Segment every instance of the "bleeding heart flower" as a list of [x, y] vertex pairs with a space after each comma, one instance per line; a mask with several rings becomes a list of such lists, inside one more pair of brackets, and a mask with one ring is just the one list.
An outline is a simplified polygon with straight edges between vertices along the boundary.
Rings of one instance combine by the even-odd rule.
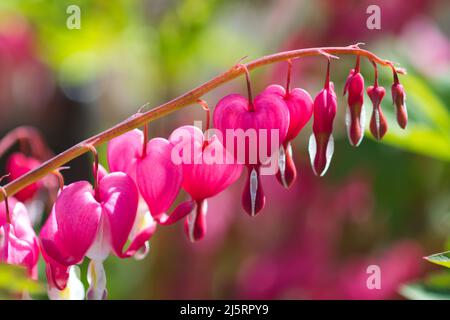
[[289, 127], [285, 138], [280, 149], [278, 162], [279, 166], [277, 174], [277, 179], [284, 187], [289, 188], [295, 180], [297, 175], [295, 164], [292, 157], [292, 150], [290, 142], [295, 138], [310, 119], [313, 111], [313, 100], [306, 90], [299, 88], [295, 88], [291, 90], [285, 90], [281, 85], [270, 85], [262, 92], [265, 94], [274, 94], [281, 98], [287, 105], [289, 112]]
[[393, 102], [396, 107], [396, 113], [397, 121], [399, 125], [402, 129], [405, 129], [407, 125], [408, 119], [406, 104], [406, 94], [403, 87], [399, 82], [397, 73], [394, 73], [394, 82], [391, 88], [392, 98]]
[[[36, 159], [31, 157], [27, 157], [22, 153], [17, 152], [12, 154], [8, 159], [6, 165], [6, 170], [9, 174], [9, 180], [11, 181], [16, 179], [42, 164]], [[33, 183], [17, 192], [15, 196], [18, 200], [24, 202], [33, 198], [36, 193], [41, 185], [38, 181], [37, 183]]]
[[367, 93], [371, 100], [373, 105], [373, 110], [370, 123], [370, 129], [372, 134], [377, 140], [381, 140], [387, 131], [388, 126], [384, 115], [381, 108], [381, 102], [385, 95], [385, 90], [383, 87], [379, 86], [375, 82], [375, 85], [367, 88]]
[[0, 207], [0, 262], [15, 265], [22, 266], [26, 268], [30, 277], [37, 280], [37, 266], [39, 255], [39, 249], [38, 240], [31, 224], [26, 208], [22, 203], [11, 197], [7, 199], [9, 206], [10, 224], [7, 219], [8, 213], [4, 204]]
[[329, 167], [334, 150], [334, 141], [332, 133], [333, 127], [333, 123], [337, 110], [337, 98], [334, 89], [334, 84], [329, 81], [329, 74], [330, 62], [328, 65], [326, 81], [323, 89], [319, 92], [314, 101], [314, 112], [313, 133], [310, 137], [309, 144], [309, 151], [312, 168], [315, 175], [319, 176], [323, 176]]
[[351, 70], [346, 82], [344, 89], [344, 95], [348, 93], [348, 107], [346, 111], [346, 116], [345, 120], [347, 129], [347, 133], [349, 141], [352, 146], [359, 146], [364, 136], [365, 122], [365, 110], [363, 102], [364, 100], [364, 79], [359, 70], [359, 56], [358, 58], [356, 68]]
[[146, 146], [146, 155], [142, 155], [144, 136], [141, 130], [135, 129], [111, 140], [108, 145], [108, 152], [107, 154], [109, 167], [112, 172], [119, 171], [127, 173], [133, 178], [137, 185], [141, 195], [147, 204], [151, 214], [158, 223], [165, 224], [172, 224], [187, 215], [191, 211], [195, 204], [191, 201], [181, 203], [169, 216], [166, 213], [175, 200], [180, 190], [183, 177], [182, 169], [181, 165], [174, 163], [171, 158], [173, 146], [168, 140], [161, 138], [155, 138], [150, 140]]
[[[200, 240], [206, 234], [206, 223], [205, 219], [207, 211], [207, 203], [206, 199], [215, 196], [224, 190], [239, 178], [242, 170], [242, 165], [235, 163], [234, 159], [227, 153], [220, 141], [216, 135], [206, 139], [203, 133], [199, 128], [192, 126], [182, 126], [174, 131], [168, 139], [174, 146], [174, 154], [182, 163], [183, 177], [182, 186], [185, 191], [188, 192], [197, 205], [185, 221], [185, 229], [190, 240], [195, 241]], [[232, 161], [227, 164], [227, 159]]]
[[116, 172], [106, 175], [98, 180], [98, 189], [94, 190], [88, 181], [81, 181], [70, 184], [61, 191], [56, 201], [51, 214], [40, 234], [43, 256], [47, 263], [47, 275], [50, 286], [54, 286], [61, 290], [65, 289], [69, 276], [68, 267], [82, 262], [85, 256], [89, 257], [92, 261], [87, 276], [94, 279], [87, 294], [88, 298], [101, 299], [106, 297], [106, 292], [103, 266], [103, 262], [111, 252], [121, 258], [126, 258], [134, 255], [145, 243], [155, 230], [155, 224], [150, 225], [134, 238], [128, 248], [124, 251], [124, 246], [128, 239], [136, 218], [139, 194], [134, 182], [127, 174], [120, 172]]
[[225, 148], [232, 153], [237, 161], [246, 165], [248, 172], [248, 178], [242, 196], [242, 203], [246, 212], [252, 216], [256, 215], [264, 207], [265, 197], [259, 177], [261, 165], [268, 162], [273, 154], [277, 152], [284, 141], [289, 127], [289, 110], [284, 101], [272, 94], [261, 93], [252, 101], [238, 94], [231, 94], [221, 99], [215, 108], [213, 117], [215, 127], [221, 131]]

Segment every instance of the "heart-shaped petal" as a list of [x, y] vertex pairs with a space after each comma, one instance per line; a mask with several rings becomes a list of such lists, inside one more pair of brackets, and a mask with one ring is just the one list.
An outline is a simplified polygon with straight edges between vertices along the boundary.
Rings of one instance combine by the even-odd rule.
[[125, 172], [137, 183], [136, 174], [136, 169], [137, 161], [141, 158], [143, 141], [144, 137], [142, 131], [134, 129], [111, 140], [108, 144], [107, 156], [110, 172]]
[[172, 160], [172, 152], [173, 146], [168, 140], [161, 138], [154, 138], [147, 143], [147, 156], [137, 161], [137, 181], [140, 192], [147, 204], [153, 217], [158, 221], [170, 207], [176, 198], [181, 187], [183, 175], [182, 168], [179, 164], [175, 164]]
[[182, 186], [191, 196], [194, 200], [199, 201], [216, 195], [224, 190], [238, 179], [242, 170], [242, 165], [235, 163], [226, 163], [227, 156], [226, 152], [218, 138], [214, 135], [206, 141], [202, 132], [199, 128], [192, 126], [184, 126], [175, 130], [172, 134], [169, 139], [177, 150], [190, 152], [190, 163], [182, 163], [183, 171], [183, 181]]
[[136, 217], [138, 205], [139, 195], [136, 185], [130, 176], [122, 172], [114, 172], [105, 176], [99, 183], [99, 191], [100, 199], [103, 210], [103, 217], [108, 219], [108, 223], [110, 235], [111, 246], [117, 256], [122, 257], [130, 256], [122, 252], [123, 248], [128, 238], [134, 223]]
[[289, 111], [284, 101], [271, 94], [266, 94], [262, 93], [255, 98], [254, 103], [254, 110], [250, 110], [248, 100], [242, 96], [237, 94], [232, 94], [227, 96], [220, 100], [215, 109], [213, 117], [215, 127], [221, 131], [223, 136], [223, 144], [228, 151], [232, 153], [239, 163], [250, 164], [260, 164], [268, 161], [273, 152], [277, 152], [279, 148], [286, 136], [289, 125]]
[[284, 141], [285, 143], [294, 139], [311, 118], [313, 111], [313, 101], [310, 95], [306, 90], [299, 88], [295, 88], [286, 93], [286, 90], [282, 86], [278, 85], [269, 85], [262, 93], [270, 93], [274, 94], [283, 99], [287, 106], [289, 111], [289, 127]]
[[102, 213], [102, 207], [98, 201], [94, 198], [94, 194], [92, 186], [86, 181], [79, 181], [71, 184], [64, 188], [57, 199], [55, 205], [55, 213], [59, 236], [60, 241], [66, 252], [69, 256], [67, 263], [72, 264], [77, 264], [82, 260], [88, 250], [95, 240]]

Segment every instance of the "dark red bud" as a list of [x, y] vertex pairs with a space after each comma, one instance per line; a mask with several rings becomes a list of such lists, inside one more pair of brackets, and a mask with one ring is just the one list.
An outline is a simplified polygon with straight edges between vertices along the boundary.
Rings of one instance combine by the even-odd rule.
[[207, 227], [206, 224], [207, 200], [205, 199], [196, 203], [195, 207], [190, 214], [186, 217], [184, 226], [185, 232], [191, 242], [199, 241], [205, 236]]
[[245, 183], [243, 192], [242, 197], [242, 204], [244, 209], [250, 216], [254, 216], [258, 213], [264, 208], [265, 202], [265, 197], [260, 179], [260, 170], [259, 166], [248, 166], [247, 169], [248, 174], [247, 179]]
[[295, 181], [297, 176], [296, 166], [293, 160], [292, 153], [292, 149], [290, 143], [288, 143], [280, 148], [279, 159], [278, 163], [279, 167], [276, 176], [280, 184], [286, 188], [290, 188]]
[[387, 131], [388, 126], [384, 115], [381, 108], [381, 102], [385, 95], [385, 89], [379, 86], [373, 87], [375, 86], [371, 86], [367, 88], [367, 92], [372, 102], [373, 106], [373, 110], [370, 123], [370, 130], [372, 134], [377, 140], [381, 140]]
[[396, 110], [397, 121], [399, 125], [402, 129], [405, 129], [407, 125], [408, 119], [408, 117], [406, 105], [406, 95], [403, 86], [398, 82], [394, 82], [394, 83], [391, 88], [391, 90], [393, 102], [395, 104]]

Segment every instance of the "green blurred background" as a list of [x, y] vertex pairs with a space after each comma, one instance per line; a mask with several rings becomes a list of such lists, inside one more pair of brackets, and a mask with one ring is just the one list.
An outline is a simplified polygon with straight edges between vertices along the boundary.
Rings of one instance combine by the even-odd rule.
[[[200, 243], [192, 244], [185, 238], [181, 225], [160, 228], [151, 241], [150, 253], [144, 261], [108, 259], [106, 266], [110, 299], [216, 298], [381, 299], [400, 298], [399, 289], [409, 298], [422, 297], [431, 292], [439, 297], [450, 297], [450, 278], [446, 271], [428, 264], [421, 256], [450, 249], [450, 2], [432, 0], [394, 1], [208, 0], [75, 1], [57, 0], [9, 0], [0, 2], [0, 132], [2, 136], [18, 125], [34, 125], [42, 131], [53, 151], [60, 152], [87, 137], [99, 132], [132, 115], [147, 102], [153, 107], [172, 99], [231, 67], [245, 55], [248, 61], [277, 51], [322, 46], [344, 46], [361, 42], [380, 57], [397, 62], [409, 72], [400, 79], [406, 90], [409, 119], [407, 131], [397, 127], [389, 89], [392, 82], [390, 71], [380, 69], [381, 83], [388, 90], [382, 106], [390, 128], [380, 144], [367, 133], [360, 147], [352, 148], [347, 141], [344, 120], [346, 100], [338, 93], [339, 110], [335, 123], [335, 152], [328, 174], [321, 179], [312, 176], [307, 153], [307, 141], [312, 129], [309, 123], [295, 141], [294, 152], [300, 179], [290, 191], [281, 190], [273, 177], [264, 177], [269, 205], [257, 218], [248, 218], [240, 207], [241, 180], [222, 194], [210, 200], [208, 236]], [[314, 96], [320, 89], [325, 75], [325, 59], [308, 57], [294, 62], [293, 85], [305, 88]], [[167, 137], [175, 127], [204, 117], [200, 106], [191, 106], [150, 124], [150, 135]], [[272, 83], [284, 83], [286, 64], [280, 63], [252, 72], [253, 89], [257, 92]], [[344, 56], [331, 66], [337, 93], [341, 92], [354, 58]], [[244, 80], [240, 77], [203, 97], [213, 107], [222, 96], [232, 92], [245, 93]], [[72, 169], [64, 172], [67, 183], [89, 177], [90, 165], [86, 156], [69, 163]], [[382, 290], [369, 290], [365, 287], [366, 267], [371, 264], [381, 265]], [[381, 30], [368, 30], [366, 7], [375, 3], [381, 8]], [[79, 5], [82, 29], [67, 29], [68, 5]], [[368, 86], [373, 80], [373, 68], [363, 59], [362, 70]], [[414, 283], [406, 294], [404, 283]], [[367, 119], [372, 108], [367, 102]], [[40, 279], [46, 279], [41, 265]]]

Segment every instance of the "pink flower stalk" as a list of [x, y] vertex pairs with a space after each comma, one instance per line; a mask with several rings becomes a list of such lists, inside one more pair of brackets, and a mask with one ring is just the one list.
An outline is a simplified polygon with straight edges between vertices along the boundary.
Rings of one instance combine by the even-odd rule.
[[288, 84], [284, 90], [284, 87], [277, 85], [271, 85], [262, 92], [267, 94], [271, 93], [281, 98], [287, 105], [289, 113], [289, 127], [285, 138], [280, 148], [279, 167], [277, 174], [277, 180], [286, 188], [290, 188], [296, 179], [297, 173], [294, 161], [293, 162], [292, 154], [291, 141], [295, 138], [310, 119], [313, 111], [313, 100], [306, 90], [299, 88], [289, 89]]
[[323, 176], [326, 172], [330, 164], [334, 149], [334, 140], [332, 135], [333, 123], [337, 110], [337, 98], [334, 89], [334, 84], [330, 80], [330, 62], [328, 62], [327, 74], [324, 88], [319, 92], [314, 101], [314, 110], [313, 133], [310, 137], [309, 142], [309, 151], [311, 163], [315, 176]]
[[377, 140], [381, 140], [387, 131], [388, 125], [384, 115], [381, 108], [381, 102], [385, 95], [385, 90], [382, 86], [378, 86], [376, 82], [375, 85], [367, 88], [367, 93], [371, 100], [373, 105], [373, 110], [370, 123], [370, 130], [372, 134]]
[[39, 255], [39, 249], [38, 240], [31, 224], [26, 207], [14, 198], [8, 198], [8, 210], [4, 203], [0, 208], [0, 263], [22, 266], [26, 268], [31, 278], [37, 280], [37, 266]]
[[399, 125], [402, 129], [405, 129], [407, 125], [408, 119], [406, 104], [406, 95], [403, 87], [400, 83], [396, 72], [394, 72], [394, 82], [392, 85], [391, 89], [393, 104], [395, 104], [397, 121]]
[[161, 224], [171, 224], [181, 219], [193, 210], [195, 203], [191, 201], [182, 202], [170, 215], [166, 213], [174, 202], [178, 194], [181, 187], [183, 176], [182, 168], [180, 164], [175, 164], [172, 160], [172, 152], [173, 146], [168, 140], [161, 138], [154, 138], [147, 142], [145, 148], [145, 154], [143, 154], [144, 136], [141, 130], [135, 129], [111, 140], [108, 145], [108, 162], [111, 172], [119, 171], [127, 173], [134, 180], [138, 187], [140, 194], [147, 204], [151, 214], [156, 221]]
[[185, 191], [190, 194], [196, 205], [192, 212], [185, 220], [185, 230], [190, 240], [194, 242], [203, 238], [206, 232], [206, 228], [207, 198], [210, 198], [220, 193], [232, 184], [240, 177], [242, 170], [242, 165], [234, 162], [227, 163], [227, 159], [232, 160], [216, 135], [209, 138], [205, 138], [204, 134], [199, 128], [192, 126], [182, 126], [174, 131], [168, 139], [175, 146], [174, 150], [183, 162], [182, 164], [183, 176], [182, 186]]
[[86, 181], [75, 182], [65, 187], [58, 196], [49, 218], [41, 231], [41, 246], [44, 258], [47, 263], [47, 275], [50, 287], [56, 287], [61, 290], [65, 289], [69, 275], [68, 270], [70, 266], [81, 263], [86, 255], [91, 261], [88, 272], [88, 280], [92, 279], [87, 295], [88, 299], [102, 299], [106, 297], [106, 280], [103, 268], [103, 262], [111, 252], [121, 258], [131, 257], [142, 247], [155, 231], [155, 223], [145, 226], [132, 240], [127, 250], [123, 249], [129, 237], [136, 219], [139, 195], [136, 185], [127, 174], [120, 172], [115, 172], [99, 178], [96, 190]]
[[[12, 181], [16, 179], [42, 164], [38, 160], [32, 157], [26, 157], [23, 153], [17, 152], [12, 154], [8, 159], [6, 165], [6, 170], [9, 174], [9, 180]], [[40, 187], [41, 183], [33, 183], [17, 192], [15, 196], [19, 201], [24, 202], [33, 198], [37, 192]]]
[[346, 113], [346, 121], [347, 133], [349, 141], [352, 146], [359, 146], [364, 136], [365, 121], [364, 94], [364, 79], [360, 72], [359, 60], [360, 62], [359, 56], [358, 56], [355, 68], [351, 70], [346, 82], [344, 89], [344, 95], [348, 93], [348, 99], [347, 97], [348, 106]]
[[[261, 93], [252, 101], [250, 89], [248, 99], [238, 94], [230, 94], [219, 101], [214, 111], [213, 117], [215, 127], [223, 134], [223, 144], [228, 151], [233, 153], [238, 162], [246, 165], [248, 172], [247, 179], [242, 196], [242, 206], [248, 214], [253, 216], [262, 210], [265, 204], [265, 197], [260, 180], [260, 169], [261, 165], [268, 162], [273, 154], [277, 152], [284, 141], [289, 127], [289, 110], [284, 101], [272, 94]], [[244, 134], [248, 136], [242, 140]], [[254, 138], [252, 142], [252, 133]], [[243, 152], [244, 156], [240, 157]]]

